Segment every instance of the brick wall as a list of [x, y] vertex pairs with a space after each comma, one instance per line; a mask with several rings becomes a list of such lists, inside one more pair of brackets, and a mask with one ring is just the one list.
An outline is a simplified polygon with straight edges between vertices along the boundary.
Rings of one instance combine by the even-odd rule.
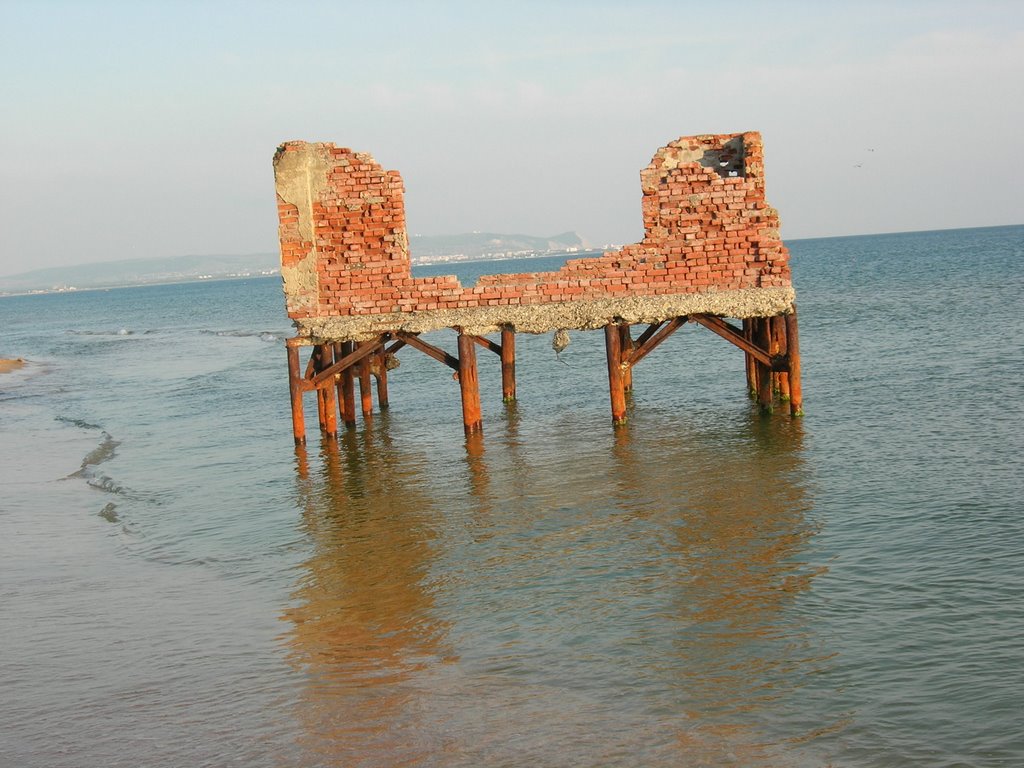
[[778, 215], [765, 201], [762, 144], [758, 132], [684, 137], [661, 148], [641, 174], [642, 212], [645, 230], [643, 241], [593, 258], [573, 259], [556, 272], [481, 276], [476, 286], [462, 287], [455, 277], [412, 278], [404, 213], [404, 188], [398, 171], [385, 171], [368, 155], [328, 144], [286, 143], [279, 147], [274, 161], [277, 184], [282, 269], [288, 313], [301, 333], [336, 339], [364, 337], [385, 330], [426, 330], [449, 326], [469, 326], [479, 333], [507, 323], [529, 332], [564, 327], [598, 327], [614, 317], [646, 322], [699, 310], [742, 318], [784, 312], [793, 299], [786, 249], [780, 239]]

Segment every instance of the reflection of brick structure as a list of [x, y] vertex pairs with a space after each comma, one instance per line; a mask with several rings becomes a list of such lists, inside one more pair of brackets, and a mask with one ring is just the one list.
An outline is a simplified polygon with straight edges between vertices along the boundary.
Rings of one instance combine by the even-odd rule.
[[[280, 147], [274, 159], [280, 226], [282, 272], [287, 310], [299, 333], [293, 345], [373, 342], [378, 345], [401, 336], [411, 345], [410, 335], [449, 327], [472, 339], [499, 329], [510, 344], [511, 333], [624, 326], [694, 319], [735, 342], [736, 329], [721, 326], [723, 317], [743, 318], [748, 345], [756, 334], [751, 328], [792, 312], [793, 296], [786, 249], [780, 239], [778, 213], [765, 202], [762, 145], [757, 132], [680, 138], [659, 150], [641, 175], [644, 240], [596, 257], [570, 260], [557, 272], [485, 275], [473, 286], [462, 286], [455, 277], [414, 278], [411, 273], [401, 176], [395, 171], [384, 171], [369, 155], [323, 143], [288, 142]], [[452, 365], [436, 349], [432, 355]], [[623, 342], [633, 349], [628, 330]], [[767, 333], [762, 355], [769, 355]], [[321, 354], [321, 367], [330, 367]]]

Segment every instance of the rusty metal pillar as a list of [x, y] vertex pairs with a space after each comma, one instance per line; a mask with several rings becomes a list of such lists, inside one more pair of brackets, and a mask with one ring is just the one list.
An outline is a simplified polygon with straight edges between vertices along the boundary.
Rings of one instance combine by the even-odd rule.
[[626, 416], [625, 385], [622, 361], [622, 347], [619, 327], [613, 323], [609, 323], [605, 328], [606, 353], [609, 379], [609, 388], [613, 423], [617, 425], [626, 423]]
[[[746, 378], [748, 395], [752, 398], [756, 398], [758, 389], [757, 384], [757, 370], [756, 359], [748, 352], [744, 352]], [[742, 320], [742, 330], [744, 338], [751, 343], [755, 342], [754, 333], [754, 322], [755, 318], [746, 318]]]
[[[633, 350], [634, 345], [629, 324], [618, 325], [620, 337], [620, 358], [624, 358]], [[632, 366], [622, 365], [623, 379], [623, 388], [625, 393], [631, 393], [633, 388], [632, 371]], [[623, 361], [620, 359], [620, 366]]]
[[[768, 338], [768, 349], [769, 357], [774, 361], [780, 354], [780, 348], [778, 328], [775, 317], [769, 317], [765, 319], [767, 328]], [[775, 370], [774, 366], [769, 366], [770, 371], [771, 385], [773, 400], [775, 396], [781, 392], [781, 387], [779, 379], [780, 375], [779, 371]]]
[[[764, 411], [771, 412], [773, 401], [771, 367], [759, 361], [756, 366], [757, 372], [757, 399], [760, 406]], [[768, 317], [756, 318], [754, 332], [756, 345], [767, 353], [770, 349], [771, 344]]]
[[[775, 354], [786, 360], [788, 353], [788, 338], [786, 330], [786, 325], [785, 316], [779, 315], [772, 318], [773, 330], [773, 341], [776, 349]], [[789, 376], [788, 371], [777, 371], [778, 390], [781, 401], [786, 402], [790, 401], [790, 393]]]
[[383, 411], [389, 408], [387, 356], [383, 350], [375, 356], [376, 362], [376, 383], [378, 404], [378, 408]]
[[[364, 420], [372, 418], [373, 406], [371, 373], [370, 368], [370, 363], [368, 358], [364, 358], [358, 365], [359, 387], [360, 391], [361, 409]], [[375, 342], [363, 342], [359, 346], [371, 345]]]
[[792, 313], [785, 315], [785, 320], [787, 343], [787, 358], [789, 378], [790, 400], [790, 414], [795, 417], [803, 415], [802, 404], [801, 365], [799, 346], [797, 311], [795, 302], [792, 306]]
[[289, 387], [290, 393], [293, 434], [296, 445], [301, 445], [306, 442], [303, 406], [302, 402], [303, 392], [302, 386], [303, 378], [300, 368], [299, 355], [299, 347], [288, 343], [287, 354], [289, 374]]
[[[351, 365], [341, 373], [342, 406], [341, 410], [346, 427], [352, 428], [356, 426], [355, 407], [354, 377]], [[342, 357], [349, 355], [355, 350], [354, 342], [346, 341], [341, 343], [341, 349]]]
[[[321, 432], [325, 432], [327, 428], [327, 402], [324, 388], [318, 387], [314, 391], [316, 396], [319, 428]], [[329, 365], [329, 361], [323, 359], [326, 352], [324, 345], [315, 345], [311, 356], [312, 368], [313, 373], [316, 374], [320, 372]]]
[[511, 327], [505, 326], [501, 332], [501, 353], [500, 353], [503, 401], [507, 403], [516, 401], [515, 352], [515, 332]]
[[482, 420], [476, 357], [476, 343], [471, 335], [460, 332], [458, 338], [458, 376], [461, 394], [463, 416], [465, 432], [469, 435], [482, 430]]
[[[346, 416], [344, 390], [343, 383], [344, 379], [342, 373], [336, 377], [335, 384], [336, 398], [339, 408], [339, 413], [343, 424], [348, 424], [349, 420]], [[342, 343], [338, 342], [334, 342], [331, 346], [333, 361], [337, 362], [341, 360], [344, 354], [342, 348]]]
[[[329, 437], [336, 437], [338, 430], [338, 408], [336, 387], [333, 382], [329, 382], [317, 390], [323, 395], [325, 420], [323, 427], [325, 434]], [[325, 346], [325, 353], [328, 351]], [[324, 361], [329, 363], [329, 360]]]

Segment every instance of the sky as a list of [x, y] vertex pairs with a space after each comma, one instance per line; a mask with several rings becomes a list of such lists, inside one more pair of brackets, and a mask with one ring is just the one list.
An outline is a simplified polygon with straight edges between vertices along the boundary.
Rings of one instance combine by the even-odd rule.
[[194, 254], [268, 253], [278, 249], [272, 159], [276, 146], [286, 140], [328, 141], [372, 154], [384, 167], [403, 174], [409, 233], [430, 235], [480, 231], [549, 235], [573, 229], [595, 245], [638, 241], [642, 235], [639, 174], [658, 148], [680, 136], [758, 130], [764, 135], [767, 201], [779, 210], [786, 239], [1023, 223], [1024, 3], [1019, 0], [812, 2], [499, 1], [449, 2], [245, 2], [0, 0], [0, 274], [99, 261]]

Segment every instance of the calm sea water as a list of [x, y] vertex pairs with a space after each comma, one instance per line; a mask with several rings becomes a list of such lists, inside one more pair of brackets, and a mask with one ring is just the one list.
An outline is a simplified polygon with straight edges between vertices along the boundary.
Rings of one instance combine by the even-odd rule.
[[[391, 409], [332, 442], [321, 442], [313, 422], [306, 451], [292, 449], [283, 340], [289, 333], [279, 281], [263, 279], [0, 299], [0, 357], [24, 356], [32, 365], [0, 379], [0, 765], [33, 766], [1008, 766], [1024, 764], [1024, 492], [1021, 372], [1024, 368], [1024, 226], [792, 242], [801, 317], [806, 419], [760, 415], [745, 396], [741, 353], [704, 329], [685, 327], [637, 367], [629, 425], [611, 429], [601, 333], [578, 333], [558, 357], [546, 337], [519, 337], [519, 404], [502, 406], [497, 359], [480, 353], [485, 429], [483, 443], [465, 443], [456, 383], [446, 368], [408, 349], [391, 380]], [[494, 271], [548, 269], [551, 262], [500, 263]], [[456, 271], [470, 282], [484, 265], [461, 265]], [[453, 350], [453, 334], [438, 333], [431, 340]]]

